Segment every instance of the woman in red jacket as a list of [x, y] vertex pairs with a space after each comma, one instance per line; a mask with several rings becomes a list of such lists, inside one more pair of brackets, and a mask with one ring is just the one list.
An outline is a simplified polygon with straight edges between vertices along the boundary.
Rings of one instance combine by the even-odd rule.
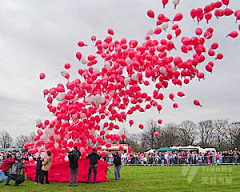
[[15, 161], [15, 157], [13, 154], [12, 156], [9, 154], [8, 154], [6, 159], [4, 159], [4, 160], [1, 166], [0, 165], [0, 170], [2, 170], [5, 174], [6, 176], [7, 174], [7, 173], [14, 163]]

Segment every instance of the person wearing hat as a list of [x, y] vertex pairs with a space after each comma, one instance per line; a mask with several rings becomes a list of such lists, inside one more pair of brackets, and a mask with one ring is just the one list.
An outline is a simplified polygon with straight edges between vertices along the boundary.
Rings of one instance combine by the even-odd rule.
[[94, 184], [96, 183], [97, 169], [98, 159], [99, 161], [101, 157], [97, 154], [97, 152], [95, 148], [93, 148], [92, 151], [93, 152], [86, 157], [88, 159], [90, 159], [89, 164], [90, 164], [88, 174], [87, 184], [88, 183], [90, 182], [91, 172], [92, 168], [94, 172]]

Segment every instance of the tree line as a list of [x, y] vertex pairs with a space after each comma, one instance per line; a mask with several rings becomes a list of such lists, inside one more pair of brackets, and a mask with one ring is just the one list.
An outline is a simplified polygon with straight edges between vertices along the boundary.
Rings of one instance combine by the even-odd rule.
[[26, 136], [27, 135], [21, 135], [17, 137], [14, 140], [8, 132], [4, 130], [5, 131], [0, 132], [0, 148], [4, 148], [2, 149], [14, 147], [19, 148], [23, 148], [24, 144], [28, 142], [33, 142], [33, 140], [36, 135], [34, 132], [33, 132]]
[[[128, 138], [124, 141], [120, 141], [123, 143], [127, 143], [131, 146], [133, 151], [142, 152], [146, 151], [150, 149], [155, 149], [163, 147], [182, 146], [197, 145], [203, 148], [210, 147], [216, 148], [218, 150], [227, 150], [236, 148], [240, 147], [240, 122], [230, 122], [227, 120], [207, 120], [201, 121], [197, 124], [189, 120], [183, 121], [181, 124], [169, 123], [163, 126], [158, 125], [156, 121], [151, 120], [147, 122], [146, 128], [143, 132], [136, 134], [127, 134]], [[154, 137], [154, 132], [160, 132], [160, 137]]]
[[[166, 124], [163, 126], [159, 125], [156, 121], [150, 119], [145, 127], [143, 132], [135, 134], [127, 134], [126, 140], [122, 140], [119, 142], [128, 144], [132, 147], [132, 151], [143, 152], [150, 149], [155, 149], [163, 147], [180, 146], [197, 145], [203, 148], [209, 147], [213, 147], [219, 150], [225, 150], [232, 149], [240, 147], [240, 122], [230, 122], [227, 120], [206, 120], [195, 123], [189, 120], [184, 121], [180, 124], [170, 123]], [[17, 147], [22, 148], [26, 142], [32, 142], [34, 137], [36, 134], [33, 132], [28, 135], [21, 135], [13, 139], [10, 134], [6, 131], [2, 131], [0, 134], [0, 148], [4, 148]], [[160, 132], [160, 137], [154, 137], [154, 132]], [[126, 133], [128, 130], [122, 130]]]

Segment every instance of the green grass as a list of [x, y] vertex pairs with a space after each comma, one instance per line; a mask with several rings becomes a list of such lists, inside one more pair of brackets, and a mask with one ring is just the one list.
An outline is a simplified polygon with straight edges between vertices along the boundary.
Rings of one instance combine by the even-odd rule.
[[94, 184], [79, 183], [78, 187], [69, 187], [67, 183], [51, 183], [48, 185], [35, 185], [33, 181], [27, 180], [18, 187], [14, 187], [14, 181], [10, 182], [11, 186], [4, 186], [3, 182], [0, 185], [0, 192], [33, 192], [37, 191], [46, 192], [59, 192], [64, 191], [68, 192], [83, 191], [98, 191], [102, 192], [111, 191], [124, 192], [129, 191], [134, 192], [139, 191], [143, 192], [148, 191], [179, 191], [190, 192], [210, 191], [225, 192], [240, 191], [240, 166], [225, 166], [221, 166], [191, 166], [193, 167], [185, 166], [161, 167], [143, 166], [145, 167], [122, 167], [121, 172], [121, 179], [117, 181], [114, 179], [114, 175], [108, 174], [109, 182], [106, 182]]

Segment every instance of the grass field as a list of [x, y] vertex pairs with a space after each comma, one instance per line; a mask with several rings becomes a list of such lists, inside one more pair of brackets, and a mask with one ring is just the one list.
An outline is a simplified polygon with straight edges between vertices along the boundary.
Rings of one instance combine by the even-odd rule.
[[95, 191], [104, 192], [108, 191], [113, 192], [113, 191], [122, 192], [130, 191], [132, 192], [139, 191], [143, 192], [148, 191], [185, 191], [197, 192], [203, 191], [205, 192], [210, 191], [225, 192], [240, 191], [240, 166], [228, 165], [223, 165], [219, 166], [184, 166], [162, 167], [154, 167], [150, 166], [138, 167], [122, 167], [121, 172], [121, 179], [116, 181], [113, 175], [108, 174], [109, 182], [93, 184], [79, 183], [77, 187], [69, 187], [67, 183], [51, 183], [48, 185], [35, 185], [33, 181], [27, 180], [16, 188], [13, 181], [10, 182], [11, 186], [5, 186], [2, 182], [0, 185], [0, 192], [33, 192], [37, 191], [46, 192], [59, 192], [64, 191], [68, 192], [81, 191]]

